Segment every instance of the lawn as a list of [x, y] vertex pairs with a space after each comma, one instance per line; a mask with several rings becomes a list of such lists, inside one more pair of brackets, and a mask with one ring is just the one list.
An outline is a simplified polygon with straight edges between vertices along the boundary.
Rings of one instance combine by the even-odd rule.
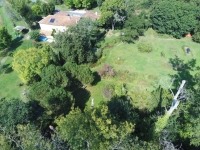
[[[177, 57], [185, 62], [196, 58], [196, 65], [200, 67], [200, 44], [192, 42], [191, 38], [174, 39], [174, 38], [164, 35], [159, 35], [155, 33], [151, 28], [144, 34], [146, 35], [139, 38], [141, 39], [134, 44], [126, 44], [121, 42], [114, 45], [114, 47], [104, 49], [102, 57], [97, 64], [100, 64], [91, 69], [96, 72], [102, 68], [103, 63], [111, 65], [116, 71], [128, 72], [122, 79], [116, 78], [103, 78], [97, 85], [86, 88], [91, 92], [91, 97], [88, 105], [90, 106], [91, 98], [95, 98], [97, 105], [100, 101], [104, 100], [102, 94], [103, 87], [108, 84], [112, 84], [125, 83], [127, 86], [129, 92], [148, 90], [152, 90], [155, 86], [158, 87], [160, 79], [177, 73], [177, 71], [173, 70], [172, 65], [169, 60]], [[153, 51], [150, 53], [143, 53], [139, 52], [136, 45], [142, 41], [150, 42], [153, 46]], [[186, 54], [182, 47], [184, 45], [190, 47], [192, 54]], [[117, 36], [110, 36], [105, 38], [105, 42], [113, 40]], [[161, 56], [161, 52], [163, 52], [165, 56]]]
[[9, 99], [10, 98], [17, 98], [24, 99], [22, 94], [24, 90], [27, 87], [23, 86], [19, 86], [19, 83], [21, 83], [21, 81], [18, 77], [16, 72], [12, 70], [11, 61], [12, 63], [12, 57], [6, 57], [6, 61], [3, 64], [3, 68], [1, 69], [0, 80], [0, 98], [4, 98], [5, 97]]

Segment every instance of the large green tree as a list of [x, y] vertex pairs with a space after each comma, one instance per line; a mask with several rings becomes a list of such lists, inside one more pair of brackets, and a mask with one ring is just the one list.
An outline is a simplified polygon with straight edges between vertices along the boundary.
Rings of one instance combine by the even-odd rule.
[[0, 110], [1, 108], [0, 115], [0, 126], [5, 127], [6, 130], [9, 131], [13, 130], [16, 126], [16, 125], [20, 124], [24, 124], [28, 123], [28, 122], [32, 115], [31, 113], [32, 113], [29, 108], [28, 103], [25, 103], [18, 99], [13, 98], [11, 99], [1, 99], [0, 104]]
[[126, 121], [122, 122], [119, 122], [115, 120], [115, 119], [110, 113], [107, 106], [103, 105], [99, 108], [95, 108], [94, 110], [89, 110], [88, 108], [83, 112], [82, 113], [80, 109], [73, 109], [66, 117], [62, 117], [56, 120], [56, 122], [58, 125], [57, 129], [65, 141], [67, 141], [72, 148], [75, 149], [113, 149], [118, 146], [118, 144], [122, 142], [128, 136], [134, 131], [134, 126], [133, 124]]
[[11, 43], [12, 37], [8, 32], [8, 31], [5, 27], [1, 26], [0, 27], [0, 49], [2, 49], [8, 47], [9, 47], [9, 46]]
[[111, 25], [112, 29], [113, 30], [114, 30], [115, 24], [118, 22], [124, 22], [125, 20], [126, 15], [125, 12], [125, 8], [126, 8], [124, 4], [124, 0], [105, 0], [102, 4], [101, 9], [100, 7], [101, 13], [100, 20], [99, 18], [100, 23], [108, 25]]
[[68, 63], [65, 63], [63, 67], [64, 67], [66, 71], [70, 73], [72, 77], [77, 79], [83, 83], [84, 84], [91, 84], [94, 80], [94, 76], [92, 72], [88, 67], [80, 66], [74, 63], [66, 62]]
[[92, 49], [94, 45], [96, 42], [98, 36], [98, 30], [96, 22], [93, 22], [91, 19], [87, 18], [85, 19], [81, 19], [77, 25], [69, 27], [69, 28], [66, 32], [57, 34], [55, 36], [55, 43], [54, 45], [57, 50], [57, 53], [60, 54], [61, 57], [64, 62], [74, 62], [78, 64], [86, 63], [90, 62], [94, 62], [96, 58], [95, 57], [94, 51]]
[[96, 1], [94, 0], [64, 0], [65, 5], [66, 5], [71, 8], [75, 7], [76, 8], [82, 8], [80, 7], [85, 8], [91, 8], [92, 4]]
[[151, 18], [152, 22], [152, 26], [156, 31], [160, 33], [167, 34], [171, 35], [177, 38], [180, 38], [186, 34], [191, 32], [195, 27], [197, 23], [198, 10], [200, 9], [196, 4], [192, 3], [187, 3], [179, 1], [173, 0], [166, 0], [159, 2], [152, 10], [150, 18]]
[[124, 28], [122, 31], [122, 40], [129, 43], [132, 43], [141, 36], [144, 35], [144, 31], [148, 28], [149, 24], [147, 20], [141, 15], [138, 16], [133, 14], [134, 15], [132, 15], [125, 21]]
[[12, 65], [13, 69], [19, 73], [19, 76], [21, 80], [25, 83], [29, 83], [34, 81], [38, 76], [41, 73], [42, 69], [50, 63], [50, 54], [49, 56], [50, 47], [46, 46], [45, 46], [41, 49], [30, 48], [26, 50], [20, 50], [15, 53], [13, 57], [14, 57]]
[[49, 66], [44, 68], [40, 74], [41, 80], [40, 82], [37, 82], [31, 87], [29, 95], [31, 99], [34, 99], [40, 102], [41, 106], [42, 106], [46, 109], [49, 114], [57, 115], [68, 112], [68, 111], [70, 108], [73, 101], [73, 97], [71, 93], [67, 90], [71, 84], [70, 81], [69, 77], [67, 76], [67, 72], [61, 67], [59, 66], [51, 65]]

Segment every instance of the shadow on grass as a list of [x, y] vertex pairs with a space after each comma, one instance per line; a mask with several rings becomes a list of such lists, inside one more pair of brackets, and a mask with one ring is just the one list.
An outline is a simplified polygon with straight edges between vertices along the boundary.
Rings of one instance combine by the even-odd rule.
[[94, 77], [94, 80], [91, 85], [94, 85], [92, 86], [97, 85], [97, 83], [101, 81], [101, 79], [100, 75], [96, 72], [93, 73]]
[[8, 74], [12, 72], [13, 70], [11, 66], [9, 65], [11, 64], [6, 64], [5, 66], [4, 64], [2, 69], [4, 73]]
[[187, 62], [185, 62], [182, 60], [177, 56], [175, 58], [171, 58], [169, 59], [169, 63], [172, 64], [173, 69], [177, 71], [177, 74], [173, 75], [170, 75], [174, 80], [175, 78], [174, 82], [174, 86], [178, 88], [180, 86], [180, 82], [183, 80], [186, 80], [187, 82], [187, 88], [191, 89], [192, 91], [193, 89], [193, 87], [196, 83], [195, 79], [191, 74], [190, 72], [193, 71], [198, 71], [200, 69], [197, 65], [196, 67], [196, 59], [192, 59]]
[[11, 52], [15, 50], [20, 46], [21, 46], [23, 42], [22, 39], [23, 38], [17, 38], [19, 37], [16, 38], [13, 40], [11, 45], [9, 49], [8, 48], [8, 52]]
[[85, 107], [87, 102], [88, 102], [88, 101], [90, 97], [90, 92], [88, 90], [81, 88], [80, 88], [74, 92], [73, 95], [75, 99], [75, 107], [78, 107], [82, 110], [84, 110]]

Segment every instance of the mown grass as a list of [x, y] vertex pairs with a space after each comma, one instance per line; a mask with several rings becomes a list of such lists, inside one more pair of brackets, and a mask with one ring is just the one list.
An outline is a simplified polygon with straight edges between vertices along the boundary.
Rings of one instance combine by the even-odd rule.
[[12, 70], [12, 64], [11, 66], [12, 58], [13, 57], [7, 57], [7, 59], [3, 65], [3, 68], [1, 69], [0, 80], [0, 98], [4, 98], [4, 97], [9, 99], [10, 98], [22, 98], [22, 93], [25, 88], [25, 86], [19, 86], [19, 83], [21, 83], [21, 81], [18, 77], [17, 73], [16, 72]]
[[[102, 79], [98, 84], [94, 86], [88, 87], [88, 89], [91, 93], [91, 98], [95, 98], [98, 103], [104, 99], [102, 95], [102, 88], [107, 84], [113, 84], [124, 83], [127, 85], [129, 93], [136, 91], [152, 90], [160, 84], [159, 81], [161, 78], [178, 73], [173, 68], [172, 64], [169, 61], [177, 56], [179, 59], [184, 60], [185, 63], [192, 59], [196, 59], [196, 65], [200, 67], [200, 44], [195, 43], [189, 38], [175, 39], [169, 36], [156, 34], [151, 28], [145, 34], [145, 36], [140, 37], [140, 39], [133, 44], [119, 43], [115, 44], [115, 46], [108, 48], [104, 49], [102, 58], [99, 60], [98, 65], [91, 69], [96, 72], [102, 68], [103, 63], [111, 65], [116, 71], [125, 71], [129, 72], [129, 77], [126, 75], [129, 79], [107, 78]], [[142, 53], [138, 51], [137, 44], [142, 41], [151, 42], [153, 46], [153, 51], [150, 53]], [[190, 47], [192, 54], [186, 54], [182, 47], [184, 45]], [[105, 46], [106, 41], [110, 41], [110, 42], [116, 38], [116, 36], [111, 36], [106, 38], [102, 46]], [[164, 56], [161, 55], [162, 51], [164, 54]], [[196, 72], [190, 72], [193, 74]], [[132, 78], [133, 74], [135, 76]]]
[[18, 98], [24, 100], [26, 99], [24, 95], [22, 94], [26, 86], [19, 86], [20, 83], [22, 83], [20, 79], [18, 78], [18, 74], [14, 71], [12, 69], [12, 62], [13, 58], [7, 55], [11, 54], [9, 53], [13, 53], [16, 51], [20, 49], [26, 49], [32, 47], [32, 40], [23, 40], [15, 37], [14, 30], [13, 31], [14, 25], [14, 23], [17, 25], [19, 25], [26, 26], [23, 20], [17, 21], [17, 22], [13, 22], [11, 18], [8, 16], [4, 7], [0, 7], [0, 25], [2, 25], [6, 27], [10, 35], [11, 33], [13, 42], [12, 43], [10, 47], [7, 51], [1, 51], [0, 57], [0, 61], [3, 59], [7, 61], [3, 62], [5, 61], [2, 61], [0, 73], [0, 98]]

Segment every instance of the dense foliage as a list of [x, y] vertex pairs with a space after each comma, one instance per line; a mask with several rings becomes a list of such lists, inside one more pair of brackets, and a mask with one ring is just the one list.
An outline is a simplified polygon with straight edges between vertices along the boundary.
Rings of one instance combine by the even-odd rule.
[[92, 4], [96, 1], [92, 0], [64, 0], [65, 5], [71, 8], [91, 8]]
[[[165, 80], [146, 72], [151, 71], [151, 68], [143, 74], [138, 72], [142, 71], [144, 63], [151, 63], [151, 59], [141, 61], [141, 66], [132, 66], [128, 68], [126, 64], [128, 59], [136, 60], [135, 56], [139, 57], [144, 54], [146, 58], [155, 54], [159, 56], [157, 45], [150, 40], [159, 39], [158, 43], [165, 38], [161, 37], [152, 30], [144, 33], [151, 25], [160, 33], [166, 33], [178, 38], [187, 33], [192, 32], [194, 42], [199, 42], [200, 25], [196, 24], [200, 17], [196, 6], [200, 4], [198, 0], [121, 0], [49, 0], [47, 4], [42, 1], [32, 2], [25, 0], [8, 0], [17, 11], [31, 24], [37, 17], [54, 13], [55, 5], [63, 3], [73, 8], [90, 8], [95, 1], [101, 11], [101, 17], [99, 21], [94, 21], [88, 18], [82, 19], [75, 25], [68, 28], [66, 32], [54, 33], [55, 41], [51, 43], [45, 43], [33, 41], [38, 39], [39, 34], [36, 30], [30, 33], [30, 41], [25, 38], [14, 43], [12, 47], [6, 51], [1, 51], [9, 54], [1, 63], [8, 59], [0, 68], [9, 68], [8, 62], [12, 62], [12, 70], [8, 73], [0, 72], [3, 77], [18, 74], [24, 84], [17, 80], [18, 98], [6, 98], [10, 96], [1, 95], [0, 102], [0, 145], [2, 149], [9, 150], [84, 150], [92, 149], [97, 150], [115, 150], [119, 149], [126, 150], [166, 150], [187, 149], [198, 150], [200, 146], [200, 111], [199, 106], [200, 94], [200, 72], [195, 59], [185, 62], [177, 56], [168, 60], [163, 54], [161, 58], [171, 63], [171, 73], [169, 80]], [[0, 42], [7, 46], [11, 43], [11, 37], [5, 28], [1, 28], [6, 38], [1, 38]], [[35, 47], [29, 49], [18, 47], [24, 41], [33, 43]], [[179, 88], [181, 80], [187, 80], [185, 86], [181, 88], [179, 96], [175, 99], [175, 94]], [[132, 46], [134, 54], [128, 56], [124, 55], [129, 49], [124, 46]], [[104, 32], [109, 27], [120, 29], [113, 32], [109, 31], [104, 39]], [[151, 34], [150, 39], [140, 37], [147, 40], [136, 41], [140, 36]], [[116, 47], [120, 48], [120, 53], [114, 56], [109, 52], [115, 53]], [[10, 90], [3, 83], [4, 92]], [[153, 54], [139, 52], [151, 52], [153, 49]], [[134, 79], [142, 79], [136, 83]], [[132, 67], [141, 70], [131, 70]], [[156, 57], [153, 61], [159, 62]], [[132, 85], [139, 82], [138, 86]], [[170, 81], [174, 82], [173, 87]], [[7, 80], [2, 82], [7, 84]]]
[[8, 32], [6, 28], [2, 26], [0, 26], [0, 49], [2, 49], [8, 47], [9, 47], [9, 46], [11, 43], [12, 37]]
[[[38, 75], [41, 73], [42, 69], [50, 63], [49, 47], [43, 47], [43, 49], [39, 50], [35, 48], [31, 48], [27, 50], [20, 50], [15, 53], [13, 57], [14, 57], [13, 64], [12, 62], [13, 69], [19, 73], [19, 76], [24, 83], [30, 83], [37, 79]], [[38, 61], [39, 60], [41, 61]]]
[[88, 18], [84, 19], [81, 19], [76, 26], [70, 26], [66, 32], [60, 33], [55, 35], [55, 47], [58, 51], [60, 54], [60, 56], [64, 62], [71, 62], [79, 64], [86, 63], [94, 62], [96, 59], [95, 54], [93, 50], [93, 48], [99, 37], [99, 32], [98, 28], [97, 23]]
[[197, 23], [197, 19], [199, 10], [199, 6], [198, 8], [195, 3], [186, 3], [181, 1], [171, 0], [165, 0], [160, 2], [152, 9], [152, 10], [151, 14], [152, 26], [156, 31], [160, 33], [167, 34], [171, 35], [177, 38], [180, 38], [186, 34], [191, 32], [195, 27]]

